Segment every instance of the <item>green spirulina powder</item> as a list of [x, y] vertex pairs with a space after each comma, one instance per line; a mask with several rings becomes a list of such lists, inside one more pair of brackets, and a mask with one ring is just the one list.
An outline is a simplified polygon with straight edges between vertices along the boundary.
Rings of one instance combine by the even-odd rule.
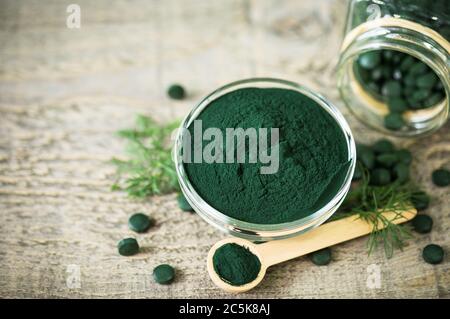
[[[227, 128], [279, 128], [279, 167], [277, 172], [272, 174], [261, 174], [260, 168], [268, 166], [258, 161], [252, 164], [247, 160], [243, 163], [234, 162], [212, 163], [184, 163], [188, 178], [199, 195], [213, 207], [224, 214], [242, 221], [260, 224], [276, 224], [294, 221], [309, 215], [330, 201], [342, 185], [349, 164], [346, 139], [338, 124], [327, 111], [310, 98], [294, 90], [274, 88], [245, 88], [230, 92], [212, 101], [200, 114], [196, 120], [202, 120], [202, 131], [211, 128], [219, 128], [225, 137]], [[211, 141], [202, 139], [203, 149]], [[189, 128], [190, 134], [194, 136], [194, 123]], [[246, 160], [250, 147], [246, 147]], [[194, 142], [190, 150], [194, 153]], [[224, 154], [228, 144], [224, 143]]]
[[224, 245], [217, 249], [213, 257], [213, 264], [215, 272], [219, 275], [222, 280], [234, 286], [240, 286], [252, 282], [258, 275], [261, 268], [261, 264], [259, 258], [244, 247], [234, 243], [230, 243]]

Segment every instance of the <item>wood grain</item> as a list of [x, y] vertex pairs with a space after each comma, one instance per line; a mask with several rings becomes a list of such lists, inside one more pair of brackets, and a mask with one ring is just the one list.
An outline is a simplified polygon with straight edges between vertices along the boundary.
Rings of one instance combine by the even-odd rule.
[[[128, 199], [124, 194], [109, 191], [115, 169], [107, 162], [111, 157], [122, 154], [123, 143], [113, 135], [114, 131], [131, 126], [136, 113], [151, 115], [161, 122], [183, 117], [201, 97], [217, 87], [233, 80], [258, 76], [272, 76], [296, 81], [322, 93], [338, 105], [347, 117], [358, 140], [368, 142], [381, 137], [355, 120], [343, 106], [335, 86], [334, 69], [343, 28], [346, 1], [330, 0], [293, 1], [257, 0], [198, 1], [98, 0], [80, 0], [82, 22], [80, 29], [66, 29], [66, 6], [74, 1], [34, 1], [0, 0], [0, 162], [0, 297], [137, 298], [201, 298], [232, 297], [214, 287], [206, 272], [206, 255], [212, 244], [225, 236], [208, 225], [198, 216], [181, 212], [177, 207], [174, 194], [139, 202]], [[364, 238], [333, 247], [333, 263], [325, 267], [314, 266], [307, 258], [299, 258], [270, 268], [264, 282], [254, 290], [239, 297], [298, 298], [450, 297], [450, 264], [447, 257], [441, 265], [431, 266], [421, 261], [421, 248], [430, 243], [438, 243], [450, 252], [450, 189], [433, 187], [430, 178], [432, 170], [442, 165], [450, 165], [450, 129], [448, 125], [432, 136], [414, 140], [398, 140], [399, 144], [410, 147], [414, 153], [413, 178], [434, 196], [427, 213], [433, 217], [435, 224], [433, 231], [426, 235], [415, 234], [407, 247], [388, 261], [380, 250], [368, 258]], [[127, 217], [137, 211], [143, 211], [152, 215], [159, 223], [149, 233], [136, 236], [144, 249], [137, 257], [128, 258], [117, 256], [116, 242], [131, 233], [127, 228]], [[170, 286], [156, 285], [151, 279], [152, 268], [161, 263], [169, 263], [177, 268], [177, 280]], [[181, 82], [189, 90], [189, 98], [181, 102], [169, 101], [164, 90], [171, 82]], [[381, 288], [367, 289], [367, 266], [377, 264], [381, 271]], [[76, 264], [82, 273], [79, 289], [67, 284], [72, 268]]]

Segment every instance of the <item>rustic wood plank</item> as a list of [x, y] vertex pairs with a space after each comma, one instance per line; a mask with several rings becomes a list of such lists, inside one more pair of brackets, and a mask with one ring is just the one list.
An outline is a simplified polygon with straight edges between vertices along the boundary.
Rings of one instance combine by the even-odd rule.
[[[344, 109], [335, 86], [333, 74], [345, 16], [345, 1], [230, 0], [226, 1], [106, 1], [77, 1], [82, 10], [82, 27], [78, 31], [65, 28], [66, 6], [73, 1], [27, 1], [8, 0], [0, 2], [0, 163], [0, 297], [132, 297], [143, 298], [176, 297], [186, 298], [230, 297], [213, 286], [207, 275], [205, 257], [210, 246], [225, 235], [215, 230], [198, 217], [178, 211], [174, 194], [139, 202], [130, 200], [122, 194], [109, 191], [115, 169], [107, 162], [111, 157], [122, 153], [123, 143], [112, 134], [118, 129], [131, 126], [136, 112], [151, 115], [160, 121], [181, 118], [202, 95], [227, 82], [253, 76], [274, 76], [297, 81], [321, 92], [337, 104], [348, 118], [358, 140], [372, 141], [380, 136], [359, 123]], [[404, 251], [387, 261], [380, 250], [368, 258], [363, 238], [334, 247], [334, 262], [325, 267], [315, 267], [304, 257], [270, 268], [261, 286], [241, 297], [297, 298], [344, 297], [450, 297], [450, 265], [447, 259], [437, 267], [426, 264], [420, 258], [421, 249], [428, 243], [439, 243], [449, 252], [450, 190], [433, 187], [429, 177], [432, 170], [442, 165], [450, 165], [450, 127], [447, 125], [436, 134], [418, 140], [398, 140], [400, 144], [410, 146], [414, 153], [413, 178], [434, 196], [428, 212], [435, 220], [434, 231], [428, 235], [415, 235]], [[146, 211], [159, 222], [155, 229], [138, 237], [145, 250], [136, 257], [126, 258], [116, 255], [116, 242], [130, 233], [126, 226], [127, 216], [136, 211]], [[152, 268], [162, 262], [174, 265], [178, 274], [176, 282], [169, 286], [156, 285], [151, 278]], [[165, 97], [165, 87], [174, 80], [186, 84], [190, 98], [181, 102], [172, 102]], [[367, 266], [377, 264], [381, 271], [381, 289], [370, 289], [366, 287]], [[81, 288], [69, 288], [66, 283], [68, 266], [73, 264], [81, 268]]]

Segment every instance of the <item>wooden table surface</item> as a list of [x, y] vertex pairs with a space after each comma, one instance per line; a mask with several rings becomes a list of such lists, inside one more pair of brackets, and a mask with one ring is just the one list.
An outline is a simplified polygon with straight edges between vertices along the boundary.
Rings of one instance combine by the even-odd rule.
[[[115, 130], [132, 126], [136, 113], [147, 114], [162, 122], [183, 117], [201, 97], [219, 86], [238, 79], [260, 76], [277, 77], [296, 81], [322, 93], [336, 104], [346, 116], [358, 141], [369, 142], [381, 137], [355, 120], [343, 106], [335, 86], [335, 66], [345, 18], [346, 1], [330, 0], [292, 1], [268, 0], [180, 1], [118, 0], [76, 0], [81, 8], [81, 29], [66, 28], [66, 8], [73, 0], [32, 1], [0, 0], [0, 297], [129, 298], [181, 298], [234, 297], [217, 289], [207, 276], [205, 258], [211, 244], [226, 236], [210, 226], [197, 215], [184, 213], [177, 208], [175, 194], [138, 201], [131, 200], [123, 194], [110, 192], [114, 171], [108, 159], [123, 154], [123, 142], [114, 135]], [[450, 188], [435, 188], [429, 179], [432, 170], [450, 161], [450, 128], [448, 124], [434, 135], [417, 140], [397, 140], [398, 144], [410, 147], [414, 154], [412, 178], [433, 195], [433, 201], [427, 212], [435, 221], [432, 233], [424, 235], [414, 234], [407, 247], [388, 261], [381, 250], [368, 257], [365, 237], [333, 247], [333, 263], [323, 267], [314, 266], [307, 258], [299, 258], [271, 268], [262, 284], [251, 292], [236, 297], [301, 298], [450, 297], [450, 265], [448, 256], [441, 265], [432, 266], [421, 260], [421, 249], [429, 243], [440, 244], [450, 253]], [[148, 233], [137, 237], [144, 251], [132, 259], [117, 255], [116, 242], [125, 236], [133, 235], [127, 228], [127, 217], [137, 211], [149, 212], [157, 221], [157, 226]], [[176, 267], [177, 279], [171, 286], [161, 286], [152, 281], [152, 268], [161, 263], [168, 263]], [[181, 82], [189, 92], [189, 99], [174, 103], [165, 96], [165, 89], [172, 82]], [[370, 288], [367, 283], [372, 263], [380, 270], [380, 287]]]

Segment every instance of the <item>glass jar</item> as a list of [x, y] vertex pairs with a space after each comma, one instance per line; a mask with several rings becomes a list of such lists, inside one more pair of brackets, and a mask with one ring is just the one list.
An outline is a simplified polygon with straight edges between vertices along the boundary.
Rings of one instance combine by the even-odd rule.
[[338, 88], [345, 103], [356, 117], [370, 126], [384, 132], [399, 136], [413, 136], [431, 132], [439, 128], [447, 121], [449, 114], [450, 76], [450, 1], [446, 0], [352, 0], [349, 5], [345, 33], [338, 66]]
[[[214, 91], [208, 95], [197, 105], [193, 109], [183, 121], [177, 135], [173, 151], [173, 157], [181, 190], [189, 203], [198, 214], [210, 224], [217, 228], [234, 236], [254, 241], [266, 241], [294, 236], [318, 226], [328, 219], [337, 209], [344, 199], [350, 187], [356, 161], [356, 154], [355, 143], [349, 126], [344, 118], [337, 108], [321, 96], [295, 83], [282, 80], [266, 78], [255, 78], [233, 82]], [[183, 133], [199, 115], [212, 101], [232, 91], [244, 88], [280, 88], [294, 90], [309, 97], [316, 102], [334, 118], [342, 130], [347, 144], [349, 165], [343, 183], [331, 201], [307, 217], [291, 222], [278, 224], [258, 224], [246, 222], [232, 218], [215, 209], [200, 197], [188, 179], [183, 163], [182, 158]]]

